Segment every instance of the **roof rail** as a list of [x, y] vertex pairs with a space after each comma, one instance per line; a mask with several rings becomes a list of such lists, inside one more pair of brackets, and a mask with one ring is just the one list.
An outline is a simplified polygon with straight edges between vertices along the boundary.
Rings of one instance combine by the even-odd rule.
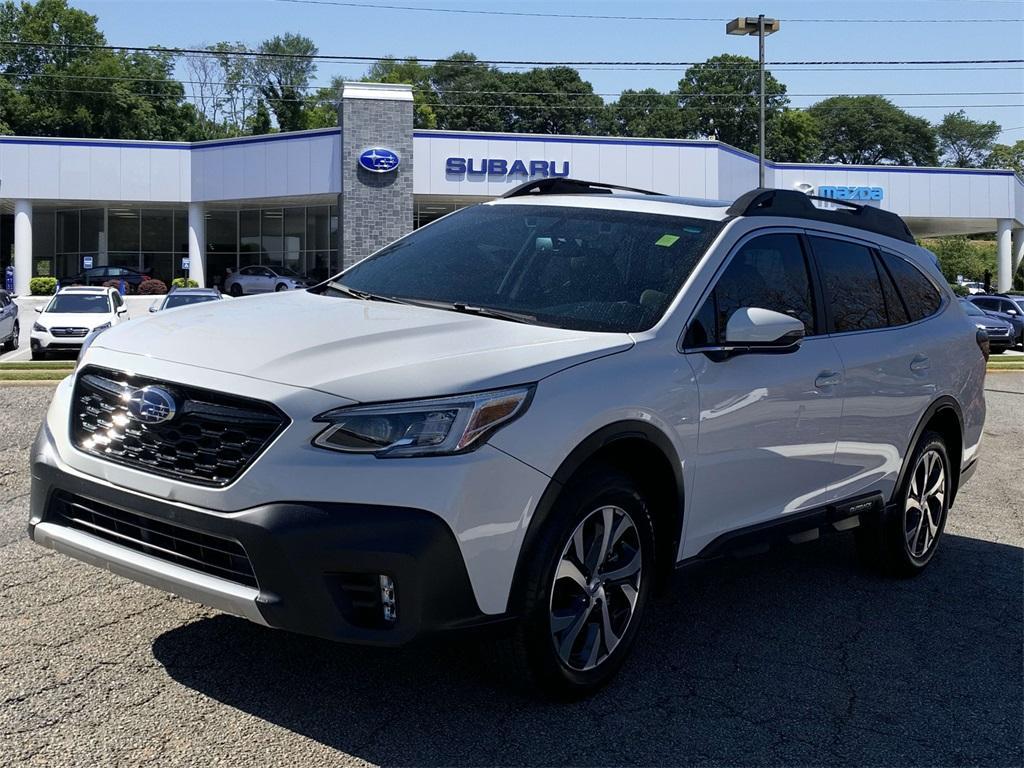
[[654, 195], [661, 196], [662, 193], [641, 189], [605, 183], [585, 181], [563, 177], [547, 177], [526, 182], [510, 190], [500, 197], [505, 198], [511, 198], [529, 195], [554, 194], [611, 194], [613, 190], [625, 191], [647, 195]]
[[[849, 201], [808, 195], [795, 190], [758, 188], [743, 194], [728, 208], [727, 214], [731, 216], [776, 216], [808, 219], [857, 228], [910, 243], [916, 242], [905, 222], [896, 214], [873, 207], [854, 203]], [[813, 199], [844, 207], [839, 210], [827, 210], [813, 206]]]

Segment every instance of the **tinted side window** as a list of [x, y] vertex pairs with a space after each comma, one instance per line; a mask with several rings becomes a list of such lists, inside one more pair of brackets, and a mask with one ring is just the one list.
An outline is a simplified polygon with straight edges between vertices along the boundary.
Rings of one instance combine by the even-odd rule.
[[882, 256], [886, 267], [892, 275], [908, 309], [912, 321], [920, 320], [933, 314], [938, 310], [941, 304], [941, 296], [928, 278], [915, 266], [905, 259], [893, 254], [883, 252]]
[[824, 296], [830, 310], [832, 332], [844, 332], [875, 329], [885, 327], [888, 323], [885, 300], [872, 255], [869, 249], [859, 244], [826, 238], [812, 236], [810, 240], [821, 270], [824, 287]]
[[735, 253], [704, 304], [698, 312], [687, 334], [686, 346], [698, 346], [719, 343], [723, 340], [728, 319], [739, 308], [756, 307], [780, 312], [799, 319], [805, 324], [807, 335], [816, 333], [814, 306], [806, 262], [799, 237], [795, 234], [781, 233], [760, 236], [748, 241]]
[[876, 266], [882, 286], [890, 326], [896, 326], [910, 323], [910, 318], [903, 299], [900, 294], [892, 277], [884, 265], [880, 266], [877, 261], [878, 256], [876, 251]]

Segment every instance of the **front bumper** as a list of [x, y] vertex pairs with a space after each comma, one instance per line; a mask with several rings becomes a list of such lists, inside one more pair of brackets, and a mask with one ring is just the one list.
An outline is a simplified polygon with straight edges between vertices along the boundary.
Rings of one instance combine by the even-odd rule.
[[30, 335], [30, 343], [31, 349], [38, 350], [47, 350], [51, 351], [62, 350], [80, 350], [88, 334], [80, 337], [73, 336], [63, 337], [56, 337], [48, 332], [42, 332], [33, 330]]
[[[335, 640], [378, 645], [401, 645], [421, 636], [449, 630], [500, 623], [509, 618], [503, 614], [483, 614], [476, 601], [462, 554], [450, 527], [436, 515], [419, 509], [361, 504], [296, 502], [267, 504], [224, 515], [135, 493], [62, 468], [54, 453], [49, 429], [42, 427], [33, 450], [30, 537], [37, 543], [135, 580], [268, 626]], [[238, 542], [250, 561], [257, 587], [206, 573], [170, 561], [156, 544], [139, 544], [137, 536], [124, 536], [125, 527], [109, 526], [122, 532], [122, 542], [104, 530], [100, 535], [70, 524], [58, 511], [67, 498], [96, 509], [121, 510], [156, 527]], [[353, 603], [377, 598], [371, 588], [381, 574], [394, 581], [397, 620], [385, 623], [372, 607]]]

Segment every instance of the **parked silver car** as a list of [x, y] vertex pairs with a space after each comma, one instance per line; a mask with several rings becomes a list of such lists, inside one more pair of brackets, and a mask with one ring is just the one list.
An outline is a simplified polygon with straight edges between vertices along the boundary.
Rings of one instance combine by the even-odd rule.
[[224, 291], [235, 297], [247, 294], [271, 292], [308, 287], [309, 282], [306, 278], [287, 267], [277, 266], [247, 266], [232, 274], [225, 280]]

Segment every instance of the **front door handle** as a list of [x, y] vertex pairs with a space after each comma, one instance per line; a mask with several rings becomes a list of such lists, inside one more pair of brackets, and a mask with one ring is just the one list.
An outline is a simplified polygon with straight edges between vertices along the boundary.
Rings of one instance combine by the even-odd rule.
[[817, 388], [824, 388], [833, 386], [838, 384], [841, 379], [841, 375], [839, 372], [831, 371], [822, 371], [816, 378], [814, 383]]
[[930, 368], [930, 362], [928, 356], [921, 354], [917, 354], [910, 363], [910, 369], [913, 371], [923, 371]]

